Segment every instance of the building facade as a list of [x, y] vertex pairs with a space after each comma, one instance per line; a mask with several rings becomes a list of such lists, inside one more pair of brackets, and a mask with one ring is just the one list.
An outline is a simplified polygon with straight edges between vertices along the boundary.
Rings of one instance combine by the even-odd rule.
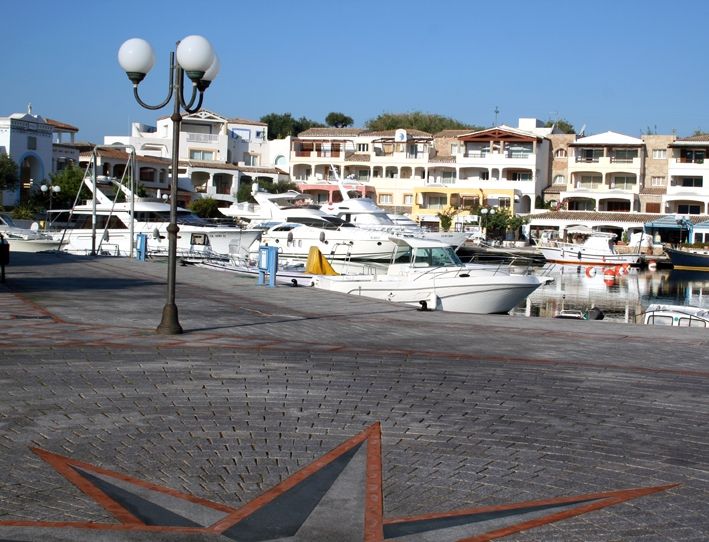
[[[262, 177], [277, 182], [288, 178], [287, 172], [271, 166], [264, 158], [268, 159], [268, 135], [267, 124], [243, 119], [231, 119], [206, 110], [202, 110], [184, 116], [180, 128], [178, 186], [182, 193], [180, 199], [188, 204], [190, 198], [209, 197], [228, 203], [234, 202], [241, 182], [246, 182], [250, 186], [253, 181]], [[104, 145], [115, 145], [132, 146], [139, 157], [152, 157], [170, 161], [173, 147], [173, 124], [170, 117], [161, 117], [155, 126], [133, 123], [130, 136], [104, 136]], [[146, 183], [146, 188], [153, 189], [151, 183]], [[167, 173], [172, 168], [167, 164]]]

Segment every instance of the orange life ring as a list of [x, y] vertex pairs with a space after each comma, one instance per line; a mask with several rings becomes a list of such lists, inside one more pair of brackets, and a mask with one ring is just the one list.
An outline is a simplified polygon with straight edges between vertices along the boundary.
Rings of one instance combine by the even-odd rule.
[[596, 275], [596, 268], [592, 266], [587, 266], [585, 270], [585, 272], [586, 276], [590, 278]]

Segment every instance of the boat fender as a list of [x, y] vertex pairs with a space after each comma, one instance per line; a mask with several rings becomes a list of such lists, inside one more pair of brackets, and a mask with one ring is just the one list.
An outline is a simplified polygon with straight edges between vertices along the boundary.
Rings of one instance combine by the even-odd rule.
[[325, 233], [326, 232], [321, 232], [319, 238], [320, 242], [324, 243], [326, 242]]
[[582, 259], [582, 255], [581, 251], [578, 251], [577, 255], [577, 259], [580, 260]]

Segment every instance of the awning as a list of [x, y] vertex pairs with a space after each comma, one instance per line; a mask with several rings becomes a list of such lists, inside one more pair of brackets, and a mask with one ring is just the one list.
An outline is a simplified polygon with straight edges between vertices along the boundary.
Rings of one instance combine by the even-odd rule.
[[650, 222], [644, 224], [644, 230], [661, 229], [674, 229], [678, 230], [689, 229], [684, 222], [678, 219], [677, 215], [666, 215]]

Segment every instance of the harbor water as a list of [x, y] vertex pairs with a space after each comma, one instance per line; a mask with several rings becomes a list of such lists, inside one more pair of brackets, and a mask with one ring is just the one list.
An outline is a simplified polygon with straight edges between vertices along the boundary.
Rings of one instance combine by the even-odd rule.
[[632, 268], [609, 269], [601, 267], [548, 264], [535, 270], [537, 275], [550, 277], [554, 280], [537, 289], [521, 304], [510, 312], [513, 316], [554, 318], [561, 310], [576, 310], [585, 312], [594, 306], [602, 311], [606, 320], [633, 323], [641, 322], [643, 313], [647, 306], [654, 303], [678, 305], [690, 305], [709, 309], [709, 273], [681, 271], [666, 269], [653, 270]]

